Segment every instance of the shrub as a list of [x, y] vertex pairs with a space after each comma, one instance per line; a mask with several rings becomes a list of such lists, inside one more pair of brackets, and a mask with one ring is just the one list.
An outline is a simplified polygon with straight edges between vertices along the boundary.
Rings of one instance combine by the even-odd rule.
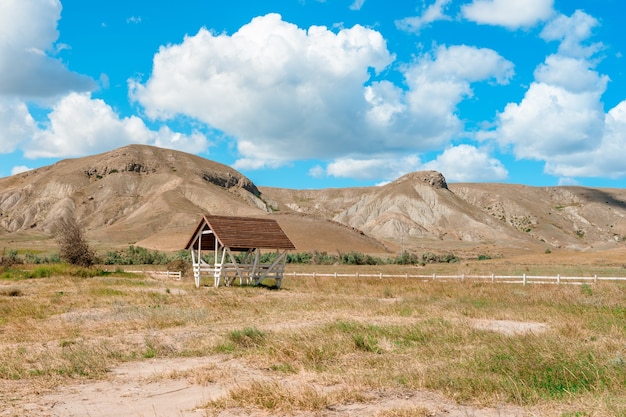
[[[164, 265], [172, 261], [165, 253], [155, 250], [151, 251], [145, 248], [131, 245], [128, 249], [124, 250], [107, 252], [103, 260], [103, 264], [110, 265]], [[176, 258], [181, 255], [179, 251], [176, 256]]]
[[402, 265], [416, 265], [421, 263], [419, 257], [415, 254], [404, 251], [401, 255], [396, 257], [389, 260], [389, 263], [393, 264]]
[[85, 267], [91, 267], [95, 262], [95, 253], [90, 247], [86, 239], [84, 231], [77, 221], [74, 217], [68, 217], [58, 221], [55, 227], [54, 232], [55, 237], [59, 246], [59, 256], [65, 261], [70, 264]]
[[9, 267], [16, 264], [23, 263], [23, 261], [19, 258], [17, 250], [9, 250], [5, 255], [5, 251], [3, 248], [3, 252], [1, 257], [0, 258], [0, 265]]

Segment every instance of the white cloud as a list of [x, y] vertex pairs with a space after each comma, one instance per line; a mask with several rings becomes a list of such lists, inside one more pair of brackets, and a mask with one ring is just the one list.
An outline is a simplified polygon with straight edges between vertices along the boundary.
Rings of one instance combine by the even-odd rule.
[[434, 149], [445, 144], [462, 130], [462, 124], [456, 115], [456, 107], [465, 98], [473, 95], [470, 83], [492, 79], [501, 84], [506, 84], [513, 75], [513, 64], [501, 57], [493, 50], [462, 45], [460, 46], [440, 47], [434, 52], [434, 56], [426, 55], [422, 56], [417, 63], [406, 71], [405, 76], [409, 89], [406, 95], [407, 108], [405, 126], [411, 132], [414, 142], [416, 138], [423, 143], [422, 148]]
[[559, 186], [574, 186], [579, 185], [578, 181], [575, 180], [575, 179], [567, 177], [562, 177], [564, 178], [559, 178], [558, 183]]
[[47, 97], [60, 95], [70, 91], [87, 91], [95, 88], [95, 82], [89, 78], [69, 71], [61, 61], [48, 55], [47, 51], [55, 51], [54, 43], [58, 37], [57, 24], [61, 11], [61, 4], [59, 0], [3, 0], [0, 18], [0, 95], [8, 95], [25, 98]]
[[31, 170], [33, 169], [23, 165], [19, 165], [12, 168], [11, 173], [11, 175], [15, 175], [26, 172]]
[[446, 178], [451, 181], [494, 181], [506, 179], [509, 173], [500, 161], [490, 156], [487, 150], [468, 145], [460, 145], [448, 148], [434, 160], [423, 163], [417, 155], [410, 155], [402, 157], [386, 156], [375, 158], [365, 158], [361, 159], [349, 158], [340, 158], [327, 165], [325, 169], [319, 166], [312, 168], [309, 174], [317, 178], [327, 176], [368, 180], [380, 179], [392, 181], [410, 172], [426, 170], [435, 170], [443, 173]]
[[541, 160], [550, 160], [558, 155], [590, 150], [597, 145], [602, 136], [604, 117], [602, 107], [599, 101], [602, 91], [575, 93], [558, 86], [536, 82], [531, 85], [520, 104], [509, 103], [499, 117], [501, 126], [498, 132], [498, 139], [501, 144], [512, 146], [515, 157]]
[[369, 103], [371, 107], [367, 112], [367, 116], [372, 124], [380, 126], [390, 126], [394, 121], [394, 116], [401, 114], [407, 109], [404, 103], [404, 94], [403, 90], [388, 81], [384, 80], [379, 82], [375, 82], [370, 86], [366, 87], [364, 93], [365, 100]]
[[502, 163], [498, 159], [491, 157], [487, 151], [468, 145], [458, 145], [447, 149], [433, 161], [429, 161], [423, 165], [423, 169], [434, 170], [442, 172], [448, 181], [465, 182], [498, 181], [508, 178], [508, 172]]
[[308, 175], [314, 178], [322, 178], [326, 175], [326, 171], [325, 170], [322, 166], [318, 165], [316, 165], [309, 170]]
[[29, 158], [52, 157], [72, 157], [88, 155], [105, 151], [132, 143], [139, 143], [171, 148], [189, 152], [203, 152], [207, 146], [206, 138], [200, 134], [185, 135], [174, 132], [167, 128], [163, 128], [158, 131], [149, 130], [140, 118], [133, 116], [121, 119], [105, 101], [90, 98], [88, 94], [72, 93], [59, 101], [52, 109], [47, 127], [36, 132], [32, 141], [24, 145], [24, 155]]
[[492, 50], [463, 46], [439, 47], [431, 54], [423, 54], [413, 63], [402, 68], [406, 89], [387, 81], [371, 81], [371, 71], [381, 72], [394, 61], [380, 33], [358, 26], [333, 32], [324, 27], [314, 27], [304, 30], [282, 20], [279, 15], [271, 14], [256, 18], [232, 35], [215, 35], [204, 28], [178, 45], [163, 46], [155, 57], [151, 78], [143, 84], [129, 79], [131, 97], [144, 106], [147, 115], [153, 118], [168, 119], [180, 114], [195, 118], [233, 138], [240, 156], [234, 167], [249, 169], [280, 166], [296, 159], [376, 159], [382, 154], [405, 154], [435, 149], [448, 143], [464, 127], [456, 115], [457, 105], [472, 94], [471, 83], [485, 81], [506, 84], [513, 75], [513, 65]]
[[603, 47], [602, 43], [593, 43], [590, 45], [584, 45], [584, 43], [592, 34], [593, 29], [600, 24], [595, 18], [579, 10], [577, 10], [571, 17], [559, 15], [545, 26], [540, 35], [545, 41], [556, 41], [560, 42], [559, 49], [559, 54], [572, 57], [581, 58], [587, 58], [599, 51]]
[[360, 10], [363, 6], [365, 2], [365, 0], [354, 0], [352, 4], [350, 6], [350, 10]]
[[506, 27], [510, 29], [516, 29], [522, 27], [529, 27], [533, 26], [539, 22], [547, 20], [554, 12], [553, 7], [554, 0], [474, 0], [472, 3], [462, 6], [461, 10], [464, 17], [479, 24], [485, 24]]
[[604, 92], [609, 78], [605, 75], [600, 75], [594, 70], [590, 68], [590, 63], [584, 60], [572, 58], [561, 55], [551, 55], [546, 58], [545, 62], [537, 67], [534, 74], [536, 81], [539, 83], [550, 85], [567, 91], [575, 94], [589, 92]]
[[408, 17], [395, 22], [398, 29], [410, 32], [419, 32], [422, 28], [435, 21], [442, 20], [451, 20], [451, 18], [445, 14], [445, 8], [452, 0], [435, 0], [435, 3], [426, 8], [423, 13], [419, 16]]
[[592, 149], [570, 154], [558, 154], [547, 161], [545, 171], [553, 175], [571, 177], [603, 177], [618, 178], [626, 176], [626, 166], [623, 154], [626, 147], [626, 100], [620, 103], [608, 112], [605, 118], [604, 133], [601, 138]]
[[[420, 158], [414, 155], [410, 155], [402, 158], [388, 157], [365, 159], [341, 158], [327, 165], [326, 170], [327, 175], [335, 177], [360, 179], [364, 180], [381, 179], [393, 180], [407, 173], [419, 170], [421, 166]], [[314, 173], [320, 176], [320, 169], [315, 169]]]
[[433, 63], [433, 65], [429, 65], [427, 70], [431, 78], [451, 79], [457, 81], [471, 82], [487, 80], [493, 78], [498, 84], [507, 84], [514, 73], [514, 67], [512, 63], [501, 56], [495, 51], [487, 48], [479, 48], [463, 45], [457, 45], [459, 46], [441, 47], [436, 51], [436, 59]]
[[148, 115], [157, 118], [170, 118], [177, 114], [184, 114], [198, 119], [238, 139], [238, 148], [243, 158], [270, 160], [288, 160], [297, 155], [317, 156], [338, 154], [357, 148], [368, 131], [359, 120], [359, 114], [365, 112], [367, 104], [363, 97], [363, 85], [369, 78], [369, 68], [380, 71], [393, 61], [381, 33], [359, 26], [334, 33], [324, 27], [313, 26], [306, 31], [282, 20], [279, 15], [271, 14], [254, 19], [231, 36], [223, 34], [217, 36], [202, 28], [195, 36], [186, 37], [182, 44], [163, 47], [155, 57], [152, 78], [144, 85], [130, 80], [131, 95], [144, 106]]
[[32, 117], [27, 107], [23, 102], [13, 99], [0, 99], [0, 154], [13, 153], [20, 145], [31, 137], [37, 129], [35, 120]]
[[591, 29], [598, 23], [592, 18], [577, 10], [572, 17], [558, 16], [541, 32], [544, 39], [561, 41], [558, 53], [548, 56], [535, 71], [535, 80], [529, 87], [520, 103], [509, 103], [498, 117], [498, 127], [492, 135], [502, 146], [510, 149], [516, 157], [544, 161], [546, 173], [566, 178], [601, 176], [626, 176], [626, 170], [621, 153], [626, 147], [626, 102], [622, 102], [605, 115], [602, 98], [610, 79], [594, 70], [596, 62], [593, 58], [593, 52], [599, 49], [598, 45], [587, 47], [583, 45], [591, 34]]

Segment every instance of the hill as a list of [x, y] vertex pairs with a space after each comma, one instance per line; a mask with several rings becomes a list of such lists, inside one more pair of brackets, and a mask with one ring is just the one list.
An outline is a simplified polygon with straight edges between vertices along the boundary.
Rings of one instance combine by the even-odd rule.
[[377, 241], [340, 224], [323, 219], [304, 218], [298, 213], [274, 214], [264, 201], [258, 188], [247, 178], [232, 168], [197, 156], [172, 150], [140, 145], [130, 145], [107, 153], [83, 158], [64, 160], [52, 165], [6, 178], [0, 179], [0, 239], [9, 247], [48, 247], [51, 243], [51, 232], [57, 219], [73, 216], [86, 228], [88, 238], [97, 249], [133, 245], [168, 251], [182, 249], [201, 215], [205, 213], [250, 216], [275, 216], [299, 249], [310, 250], [323, 242], [336, 242], [329, 247], [345, 251], [354, 249], [365, 252], [385, 252], [384, 246]]
[[622, 247], [626, 234], [626, 189], [599, 189], [580, 187], [534, 187], [512, 184], [479, 183], [447, 184], [445, 178], [438, 172], [428, 171], [408, 174], [384, 186], [376, 187], [324, 190], [288, 190], [259, 187], [266, 199], [275, 201], [280, 211], [294, 211], [323, 217], [351, 226], [397, 247], [428, 249], [457, 249], [497, 251], [509, 250], [533, 251], [560, 248], [576, 250], [603, 249]]
[[399, 252], [403, 250], [456, 251], [495, 253], [506, 251], [543, 251], [549, 248], [564, 248], [578, 250], [620, 248], [626, 236], [626, 191], [621, 189], [600, 189], [580, 187], [534, 187], [506, 184], [448, 184], [442, 174], [432, 171], [410, 173], [384, 186], [339, 189], [295, 190], [258, 186], [234, 169], [206, 159], [177, 151], [141, 145], [130, 145], [107, 153], [83, 158], [64, 160], [52, 165], [10, 177], [0, 179], [0, 243], [5, 247], [49, 247], [51, 230], [58, 219], [73, 215], [86, 227], [88, 237], [97, 249], [134, 245], [169, 251], [181, 249], [202, 213], [250, 216], [270, 216], [278, 221], [300, 251], [355, 251], [369, 253]]

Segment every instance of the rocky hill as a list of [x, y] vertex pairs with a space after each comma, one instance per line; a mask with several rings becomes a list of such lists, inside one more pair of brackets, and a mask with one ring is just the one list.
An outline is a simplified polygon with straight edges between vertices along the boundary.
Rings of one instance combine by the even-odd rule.
[[72, 215], [85, 226], [89, 240], [99, 249], [132, 244], [162, 250], [176, 250], [182, 248], [202, 213], [250, 216], [271, 216], [276, 219], [300, 250], [355, 251], [371, 253], [396, 252], [403, 250], [501, 250], [505, 248], [529, 250], [563, 247], [577, 250], [622, 247], [626, 234], [626, 191], [621, 189], [595, 189], [580, 187], [533, 187], [503, 184], [448, 184], [442, 175], [433, 171], [411, 173], [381, 187], [310, 190], [293, 190], [258, 186], [232, 168], [194, 155], [142, 145], [131, 145], [104, 154], [69, 160], [0, 180], [0, 246], [36, 247], [50, 245], [50, 233], [58, 219]]
[[[46, 246], [51, 240], [51, 233], [57, 220], [73, 215], [85, 228], [89, 239], [97, 247], [107, 248], [132, 244], [162, 250], [181, 250], [203, 213], [249, 216], [269, 216], [272, 211], [264, 201], [258, 188], [247, 178], [232, 168], [200, 157], [176, 151], [141, 145], [132, 145], [99, 155], [62, 161], [52, 165], [6, 178], [0, 179], [0, 243], [5, 242], [4, 246]], [[384, 252], [385, 248], [378, 241], [332, 221], [317, 218], [313, 226], [298, 213], [274, 215], [298, 247], [307, 250], [320, 242], [309, 238], [308, 226], [327, 238], [338, 242], [332, 249], [348, 250], [351, 246], [365, 252]]]
[[488, 247], [543, 251], [553, 248], [564, 248], [579, 250], [623, 247], [626, 236], [626, 189], [597, 189], [581, 187], [534, 187], [510, 184], [448, 184], [440, 173], [429, 171], [408, 174], [386, 185], [378, 187], [316, 190], [289, 190], [259, 187], [267, 201], [272, 201], [281, 212], [292, 211], [323, 217], [352, 227], [396, 247], [428, 249]]

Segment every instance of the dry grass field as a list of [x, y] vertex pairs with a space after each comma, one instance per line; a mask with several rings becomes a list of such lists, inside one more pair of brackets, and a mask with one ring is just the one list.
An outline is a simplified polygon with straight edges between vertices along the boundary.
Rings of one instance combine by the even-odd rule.
[[[462, 282], [430, 282], [402, 279], [285, 278], [281, 291], [249, 287], [195, 288], [190, 277], [178, 281], [155, 276], [44, 265], [24, 270], [0, 268], [0, 416], [364, 416], [384, 417], [413, 416], [561, 416], [626, 416], [626, 284], [605, 282], [594, 285], [520, 285]], [[624, 254], [577, 255], [575, 265], [567, 254], [555, 253], [422, 267], [378, 266], [374, 267], [290, 266], [288, 271], [418, 273], [560, 273], [626, 275]]]

